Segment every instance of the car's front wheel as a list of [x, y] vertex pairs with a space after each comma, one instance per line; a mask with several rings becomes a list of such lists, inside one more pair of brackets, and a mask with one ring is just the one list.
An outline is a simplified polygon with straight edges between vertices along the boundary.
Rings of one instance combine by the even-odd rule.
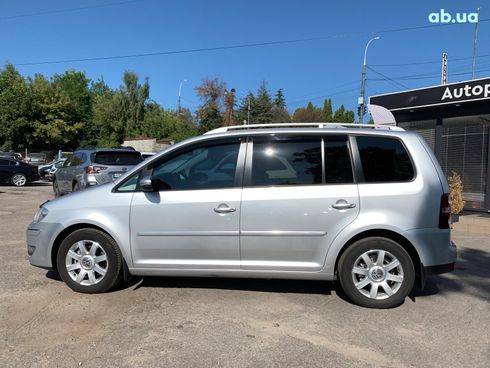
[[16, 173], [13, 175], [12, 176], [10, 181], [12, 185], [20, 187], [25, 185], [27, 182], [27, 176], [21, 173]]
[[122, 255], [115, 241], [108, 234], [96, 229], [81, 229], [75, 231], [66, 237], [61, 244], [57, 256], [57, 268], [60, 275], [63, 280], [69, 287], [75, 291], [85, 293], [101, 293], [107, 291], [113, 287], [121, 279], [122, 259]]
[[362, 306], [372, 308], [389, 308], [398, 306], [402, 303], [413, 288], [415, 277], [414, 266], [410, 256], [402, 246], [390, 239], [378, 237], [371, 237], [354, 242], [341, 256], [338, 266], [338, 274], [342, 288], [347, 296], [355, 303]]

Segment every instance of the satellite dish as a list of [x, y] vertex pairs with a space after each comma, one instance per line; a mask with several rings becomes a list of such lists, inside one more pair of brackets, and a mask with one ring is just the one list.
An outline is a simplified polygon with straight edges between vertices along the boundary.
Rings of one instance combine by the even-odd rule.
[[395, 126], [397, 125], [396, 120], [393, 114], [389, 110], [384, 107], [377, 105], [368, 104], [368, 110], [371, 115], [375, 125], [384, 125]]

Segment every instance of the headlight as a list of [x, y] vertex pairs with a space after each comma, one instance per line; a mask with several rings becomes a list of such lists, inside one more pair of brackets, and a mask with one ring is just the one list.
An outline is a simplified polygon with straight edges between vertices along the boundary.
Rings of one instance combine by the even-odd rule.
[[44, 207], [40, 207], [36, 214], [35, 215], [33, 219], [33, 223], [37, 223], [41, 221], [43, 218], [47, 216], [48, 212], [48, 210]]

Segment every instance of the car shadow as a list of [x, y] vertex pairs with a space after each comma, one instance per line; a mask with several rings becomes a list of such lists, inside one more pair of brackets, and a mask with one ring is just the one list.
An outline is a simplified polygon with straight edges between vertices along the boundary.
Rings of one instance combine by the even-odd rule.
[[471, 249], [462, 247], [458, 249], [458, 257], [454, 272], [445, 274], [429, 276], [424, 290], [415, 295], [421, 297], [438, 294], [442, 295], [454, 292], [462, 293], [485, 300], [490, 300], [490, 253], [479, 249]]
[[134, 290], [141, 288], [188, 288], [209, 289], [250, 291], [261, 292], [293, 293], [300, 294], [312, 294], [331, 295], [332, 290], [336, 290], [333, 282], [302, 280], [264, 279], [230, 278], [209, 278], [187, 277], [145, 277], [137, 279], [133, 289]]
[[[126, 283], [120, 282], [111, 292], [131, 289], [135, 291], [141, 288], [169, 288], [233, 290], [263, 292], [305, 294], [331, 295], [333, 291], [342, 299], [352, 304], [342, 290], [338, 282], [315, 280], [256, 279], [239, 278], [171, 277], [142, 277], [134, 276]], [[447, 274], [429, 276], [423, 291], [417, 290], [410, 298], [415, 302], [418, 297], [425, 297], [438, 294], [443, 295], [455, 292], [470, 295], [485, 300], [490, 300], [490, 253], [482, 250], [463, 248], [459, 248], [455, 272]], [[53, 280], [62, 281], [57, 271], [47, 271], [46, 277]]]

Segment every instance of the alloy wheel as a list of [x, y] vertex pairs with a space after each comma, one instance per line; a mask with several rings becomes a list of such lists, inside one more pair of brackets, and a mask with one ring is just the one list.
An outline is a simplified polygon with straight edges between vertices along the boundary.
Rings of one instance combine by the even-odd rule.
[[109, 265], [107, 255], [102, 246], [97, 242], [89, 240], [81, 240], [72, 245], [68, 251], [66, 256], [65, 263], [68, 274], [72, 280], [81, 285], [86, 286], [94, 285], [103, 280], [108, 270]]
[[394, 255], [387, 251], [376, 249], [365, 252], [358, 257], [354, 263], [351, 273], [354, 284], [358, 291], [370, 299], [381, 300], [389, 298], [399, 290], [404, 280], [404, 274], [402, 266], [400, 262]]

